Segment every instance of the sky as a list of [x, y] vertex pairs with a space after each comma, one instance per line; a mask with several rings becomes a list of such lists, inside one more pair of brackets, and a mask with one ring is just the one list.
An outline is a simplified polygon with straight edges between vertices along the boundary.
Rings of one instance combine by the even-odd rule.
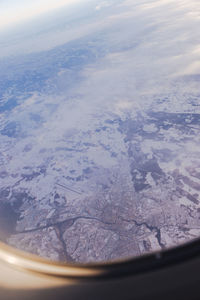
[[35, 1], [29, 0], [2, 0], [4, 1], [0, 1], [0, 30], [4, 29], [7, 27], [11, 27], [17, 24], [32, 18], [36, 17], [41, 14], [49, 12], [56, 9], [85, 1], [83, 0], [61, 0], [57, 1], [53, 0], [33, 0]]

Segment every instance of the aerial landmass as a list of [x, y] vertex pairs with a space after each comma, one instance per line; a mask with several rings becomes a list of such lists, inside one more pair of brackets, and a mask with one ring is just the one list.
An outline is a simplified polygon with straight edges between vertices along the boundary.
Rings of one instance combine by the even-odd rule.
[[[86, 9], [82, 11], [77, 3], [73, 8], [78, 10], [78, 16], [73, 17], [68, 24], [63, 10], [60, 17], [52, 30], [51, 15], [43, 25], [44, 31], [33, 24], [32, 36], [34, 47], [29, 49], [30, 39], [20, 26], [15, 44], [9, 40], [0, 50], [0, 240], [14, 247], [56, 261], [75, 263], [98, 262], [127, 258], [170, 248], [200, 237], [200, 81], [199, 54], [200, 37], [192, 33], [200, 21], [191, 15], [200, 10], [195, 0], [183, 8], [181, 0], [173, 2], [151, 1], [101, 1], [87, 2]], [[42, 45], [42, 38], [58, 32], [64, 39], [63, 44], [55, 39], [55, 45]], [[76, 35], [68, 41], [71, 29]], [[66, 14], [72, 13], [67, 9]]]

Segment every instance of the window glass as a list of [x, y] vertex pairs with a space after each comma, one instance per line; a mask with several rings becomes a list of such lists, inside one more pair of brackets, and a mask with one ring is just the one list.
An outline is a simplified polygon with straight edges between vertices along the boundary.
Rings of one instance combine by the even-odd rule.
[[136, 256], [178, 245], [199, 237], [200, 233], [200, 83], [200, 8], [198, 1], [143, 0], [73, 1], [47, 1], [7, 0], [0, 3], [0, 213], [0, 239], [11, 246], [55, 261], [80, 263], [109, 261]]

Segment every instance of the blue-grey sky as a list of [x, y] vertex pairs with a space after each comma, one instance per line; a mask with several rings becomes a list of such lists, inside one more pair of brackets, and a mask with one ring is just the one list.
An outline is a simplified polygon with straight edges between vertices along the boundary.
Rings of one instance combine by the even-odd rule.
[[0, 20], [1, 18], [0, 26], [0, 30], [1, 30], [9, 26], [13, 26], [17, 23], [20, 23], [26, 20], [44, 13], [49, 12], [55, 9], [60, 8], [64, 6], [67, 6], [81, 2], [85, 1], [83, 0], [61, 0], [57, 1], [53, 0], [33, 0], [35, 1], [27, 0], [4, 0], [0, 2]]

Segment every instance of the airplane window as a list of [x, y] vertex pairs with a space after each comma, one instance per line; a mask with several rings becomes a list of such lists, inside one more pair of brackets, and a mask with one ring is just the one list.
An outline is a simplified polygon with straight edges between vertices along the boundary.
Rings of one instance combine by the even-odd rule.
[[36, 1], [11, 0], [0, 3], [0, 210], [0, 241], [13, 247], [54, 261], [74, 263], [108, 262], [135, 257], [184, 244], [200, 237], [200, 116], [200, 37], [197, 33], [200, 23], [200, 8], [197, 1], [143, 1], [137, 0], [81, 1]]

